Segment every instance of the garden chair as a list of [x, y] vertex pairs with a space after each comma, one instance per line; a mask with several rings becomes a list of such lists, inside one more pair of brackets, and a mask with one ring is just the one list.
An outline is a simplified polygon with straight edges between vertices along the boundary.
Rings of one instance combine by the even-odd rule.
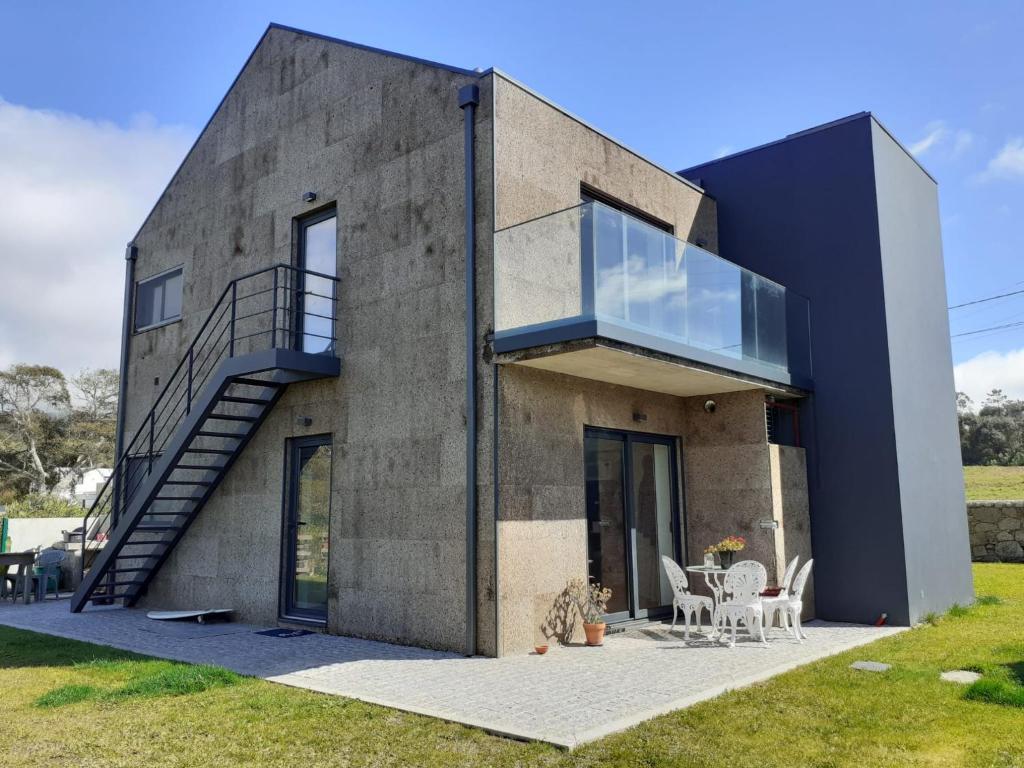
[[750, 636], [759, 639], [762, 644], [767, 644], [764, 634], [764, 617], [760, 594], [767, 585], [767, 571], [763, 565], [755, 561], [748, 560], [737, 563], [726, 572], [723, 581], [723, 594], [730, 595], [715, 608], [715, 633], [721, 639], [725, 635], [727, 628], [731, 627], [730, 648], [735, 646], [738, 625], [742, 622]]
[[792, 594], [789, 600], [782, 608], [783, 627], [788, 630], [792, 627], [796, 639], [801, 642], [808, 637], [803, 633], [802, 625], [803, 593], [813, 565], [813, 559], [810, 559], [801, 569], [794, 579]]
[[673, 592], [673, 619], [670, 632], [674, 631], [678, 613], [682, 612], [684, 620], [684, 639], [689, 640], [689, 632], [691, 615], [694, 617], [698, 632], [702, 631], [701, 614], [706, 609], [713, 623], [714, 607], [713, 600], [709, 597], [691, 594], [688, 589], [688, 582], [685, 572], [675, 561], [666, 556], [662, 556], [661, 560]]
[[779, 595], [771, 597], [761, 597], [765, 629], [767, 630], [773, 627], [777, 612], [784, 609], [791, 598], [790, 590], [797, 568], [799, 556], [795, 556], [789, 563], [785, 571]]
[[35, 572], [33, 576], [35, 600], [44, 601], [52, 579], [54, 595], [59, 599], [59, 588], [61, 572], [61, 567], [66, 557], [66, 552], [62, 550], [49, 549], [43, 551], [36, 557], [35, 566]]

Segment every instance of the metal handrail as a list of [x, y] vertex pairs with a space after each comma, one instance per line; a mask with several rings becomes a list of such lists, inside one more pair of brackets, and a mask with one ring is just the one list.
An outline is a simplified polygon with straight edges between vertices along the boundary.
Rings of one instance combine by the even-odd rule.
[[[236, 344], [261, 335], [271, 337], [267, 349], [293, 348], [300, 338], [306, 335], [337, 343], [337, 337], [301, 331], [294, 319], [281, 327], [278, 323], [278, 314], [283, 311], [288, 316], [305, 316], [303, 301], [281, 302], [277, 294], [282, 290], [300, 297], [308, 295], [332, 301], [332, 317], [310, 312], [311, 316], [333, 321], [337, 320], [337, 277], [287, 264], [276, 264], [244, 274], [230, 281], [219, 296], [195, 336], [117, 461], [113, 471], [101, 488], [93, 504], [83, 518], [81, 572], [85, 573], [85, 549], [88, 541], [108, 532], [115, 524], [120, 511], [130, 503], [144, 476], [152, 471], [154, 456], [160, 454], [181, 421], [191, 413], [192, 403], [221, 359], [234, 357]], [[270, 293], [271, 309], [238, 315], [237, 303]], [[270, 328], [252, 333], [237, 334], [238, 324], [266, 314], [271, 315]], [[308, 276], [324, 279], [334, 284], [333, 297], [305, 290], [305, 280]], [[241, 284], [273, 272], [273, 287], [239, 294]], [[149, 466], [140, 474], [130, 470], [132, 459], [147, 458]], [[229, 317], [218, 333], [213, 331]], [[183, 400], [185, 404], [182, 411], [177, 411]], [[184, 383], [184, 392], [177, 394]], [[203, 374], [204, 367], [214, 359]], [[229, 338], [222, 344], [226, 332]], [[294, 285], [289, 277], [296, 277]]]

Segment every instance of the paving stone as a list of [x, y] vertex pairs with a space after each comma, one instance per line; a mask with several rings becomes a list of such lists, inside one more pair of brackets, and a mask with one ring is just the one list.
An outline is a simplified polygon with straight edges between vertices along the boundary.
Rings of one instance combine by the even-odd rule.
[[982, 678], [980, 674], [976, 672], [965, 670], [954, 670], [941, 673], [940, 678], [944, 681], [962, 684], [971, 684]]
[[356, 699], [475, 726], [500, 734], [572, 747], [800, 666], [898, 632], [902, 628], [811, 622], [804, 625], [808, 640], [801, 645], [778, 629], [769, 635], [769, 647], [741, 639], [733, 649], [694, 633], [688, 643], [665, 627], [608, 636], [602, 648], [552, 647], [546, 656], [526, 654], [496, 659], [474, 657], [320, 633], [288, 638], [259, 635], [266, 627], [234, 623], [211, 625], [161, 625], [146, 618], [145, 611], [112, 607], [87, 609], [82, 614], [71, 614], [67, 599], [26, 605], [0, 602], [0, 624], [186, 662], [214, 664], [283, 684]]
[[850, 665], [850, 668], [861, 671], [878, 672], [884, 672], [890, 670], [892, 665], [884, 663], [868, 661], [856, 661]]

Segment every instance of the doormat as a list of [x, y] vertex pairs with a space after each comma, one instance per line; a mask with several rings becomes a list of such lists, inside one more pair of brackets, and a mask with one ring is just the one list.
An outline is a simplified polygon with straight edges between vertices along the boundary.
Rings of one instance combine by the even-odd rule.
[[293, 638], [313, 634], [310, 630], [297, 629], [277, 628], [255, 632], [257, 634], [271, 637], [284, 638]]

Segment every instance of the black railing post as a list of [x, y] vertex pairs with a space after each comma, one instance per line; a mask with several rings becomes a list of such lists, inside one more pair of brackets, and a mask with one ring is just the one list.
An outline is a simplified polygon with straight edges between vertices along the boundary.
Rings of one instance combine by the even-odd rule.
[[148, 473], [152, 473], [154, 442], [155, 420], [155, 409], [150, 411], [150, 422], [148, 448]]
[[185, 411], [187, 416], [190, 412], [192, 395], [193, 375], [194, 345], [189, 347], [187, 373], [187, 386], [186, 407]]
[[236, 313], [237, 281], [233, 281], [231, 285], [231, 303], [230, 318], [229, 351], [229, 357], [234, 357], [235, 335]]
[[277, 349], [277, 330], [276, 326], [278, 294], [278, 278], [279, 268], [275, 267], [273, 271], [272, 309], [272, 349]]

